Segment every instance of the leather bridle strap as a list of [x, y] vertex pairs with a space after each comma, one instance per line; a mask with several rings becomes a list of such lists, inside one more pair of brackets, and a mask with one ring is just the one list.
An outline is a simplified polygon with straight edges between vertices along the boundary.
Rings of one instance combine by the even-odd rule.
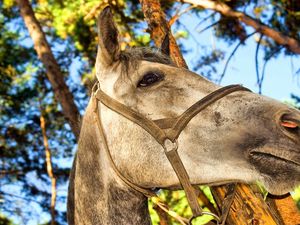
[[96, 98], [92, 98], [93, 109], [95, 117], [94, 118], [96, 122], [98, 129], [102, 146], [106, 153], [107, 157], [108, 157], [112, 167], [115, 172], [120, 179], [130, 187], [146, 196], [146, 197], [150, 198], [153, 197], [157, 197], [157, 195], [153, 192], [147, 189], [141, 187], [131, 182], [121, 174], [121, 173], [116, 166], [113, 160], [108, 147], [106, 138], [100, 117], [99, 113], [100, 114], [101, 113], [100, 106], [97, 101]]
[[[208, 212], [202, 212], [202, 210], [198, 203], [196, 194], [190, 180], [187, 172], [177, 152], [177, 139], [182, 131], [194, 116], [213, 103], [227, 95], [233, 92], [240, 91], [250, 91], [250, 90], [240, 85], [231, 85], [223, 87], [209, 94], [191, 106], [182, 114], [176, 118], [167, 118], [154, 121], [147, 118], [143, 115], [135, 111], [107, 95], [100, 89], [100, 85], [98, 83], [98, 88], [93, 94], [93, 96], [107, 107], [112, 110], [137, 124], [153, 136], [158, 143], [165, 149], [165, 153], [173, 168], [185, 192], [193, 214], [193, 218], [197, 217], [204, 214], [212, 214]], [[119, 171], [118, 175], [124, 178]], [[137, 186], [129, 181], [128, 182], [132, 185]], [[142, 189], [140, 193], [146, 193]], [[216, 218], [219, 219], [216, 215], [212, 215]]]
[[[144, 116], [112, 98], [106, 94], [99, 88], [96, 91], [95, 95], [96, 99], [103, 103], [107, 107], [128, 119], [142, 127], [145, 130], [154, 137], [157, 142], [163, 146], [166, 139], [170, 139], [173, 143], [179, 136], [182, 131], [192, 118], [208, 106], [216, 101], [233, 92], [240, 91], [250, 91], [250, 90], [240, 85], [230, 85], [221, 88], [209, 94], [194, 104], [178, 117], [173, 119], [172, 118], [162, 119], [157, 120], [157, 122], [149, 119]], [[158, 125], [163, 124], [165, 126], [172, 123], [171, 129], [164, 130]], [[165, 124], [164, 120], [167, 122]]]
[[177, 139], [182, 131], [194, 116], [195, 116], [204, 109], [213, 103], [229, 94], [233, 92], [240, 91], [250, 91], [250, 90], [240, 85], [230, 85], [223, 87], [209, 94], [194, 104], [189, 108], [179, 117], [175, 120], [173, 125], [171, 129], [167, 131], [167, 137], [173, 142]]
[[163, 145], [165, 140], [168, 138], [166, 135], [165, 131], [163, 130], [151, 120], [150, 120], [141, 114], [135, 111], [121, 103], [115, 100], [106, 94], [99, 88], [98, 88], [94, 95], [96, 99], [102, 103], [107, 107], [117, 113], [137, 124], [145, 130], [155, 138], [159, 144]]

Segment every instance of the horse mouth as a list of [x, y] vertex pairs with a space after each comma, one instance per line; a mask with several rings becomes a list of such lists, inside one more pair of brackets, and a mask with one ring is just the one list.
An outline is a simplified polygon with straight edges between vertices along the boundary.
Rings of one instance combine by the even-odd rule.
[[293, 157], [286, 158], [288, 157], [282, 158], [284, 157], [280, 156], [265, 152], [253, 151], [250, 153], [250, 157], [256, 161], [264, 161], [279, 162], [283, 164], [287, 164], [296, 167], [300, 168], [300, 162], [297, 162], [295, 158]]

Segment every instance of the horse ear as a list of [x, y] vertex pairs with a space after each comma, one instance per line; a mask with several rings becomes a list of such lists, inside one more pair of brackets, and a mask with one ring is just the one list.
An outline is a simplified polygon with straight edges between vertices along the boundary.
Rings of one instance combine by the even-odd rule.
[[160, 47], [162, 53], [168, 56], [170, 56], [170, 43], [169, 36], [170, 35], [166, 34], [163, 41], [161, 45], [161, 49]]
[[98, 18], [98, 36], [99, 40], [98, 43], [99, 45], [97, 57], [97, 63], [99, 63], [104, 66], [108, 66], [119, 59], [120, 51], [119, 38], [118, 31], [114, 22], [113, 17], [111, 10], [109, 6], [106, 6], [100, 14]]

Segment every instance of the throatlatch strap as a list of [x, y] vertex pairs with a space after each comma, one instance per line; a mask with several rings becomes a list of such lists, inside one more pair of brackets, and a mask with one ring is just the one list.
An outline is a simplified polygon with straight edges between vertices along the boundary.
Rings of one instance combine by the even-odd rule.
[[157, 197], [157, 195], [153, 192], [147, 189], [141, 187], [133, 183], [123, 176], [118, 169], [115, 164], [110, 153], [107, 143], [106, 137], [104, 133], [103, 128], [100, 117], [99, 112], [100, 114], [100, 108], [98, 102], [94, 96], [92, 96], [93, 105], [94, 109], [96, 123], [98, 127], [99, 132], [102, 142], [103, 147], [109, 159], [111, 165], [114, 171], [122, 181], [132, 188], [138, 192], [142, 193], [144, 195], [149, 198], [153, 197]]

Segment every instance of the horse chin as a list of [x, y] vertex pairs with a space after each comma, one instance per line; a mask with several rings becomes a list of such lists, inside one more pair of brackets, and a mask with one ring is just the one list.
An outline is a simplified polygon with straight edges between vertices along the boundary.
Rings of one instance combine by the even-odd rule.
[[267, 191], [271, 194], [276, 195], [283, 195], [291, 191], [300, 184], [300, 169], [299, 167], [295, 169], [294, 167], [289, 164], [284, 167], [278, 166], [278, 164], [274, 164], [270, 170], [268, 171], [264, 170], [263, 174], [261, 171], [261, 178], [259, 179], [265, 187]]
[[263, 151], [265, 152], [259, 151], [251, 151], [249, 158], [252, 165], [254, 166], [255, 170], [259, 172], [261, 179], [259, 179], [263, 184], [268, 192], [274, 195], [283, 195], [293, 190], [296, 186], [300, 184], [300, 164], [297, 159], [297, 156], [289, 154], [287, 151], [286, 154], [283, 154], [284, 150], [282, 150], [279, 156], [278, 151]]
[[[292, 182], [290, 181], [286, 183], [279, 183], [275, 180], [269, 177], [264, 177], [262, 180], [262, 182], [265, 188], [270, 194], [279, 196], [284, 195], [288, 193], [294, 189], [297, 185], [297, 183], [296, 182]], [[299, 183], [298, 184], [299, 186]]]

